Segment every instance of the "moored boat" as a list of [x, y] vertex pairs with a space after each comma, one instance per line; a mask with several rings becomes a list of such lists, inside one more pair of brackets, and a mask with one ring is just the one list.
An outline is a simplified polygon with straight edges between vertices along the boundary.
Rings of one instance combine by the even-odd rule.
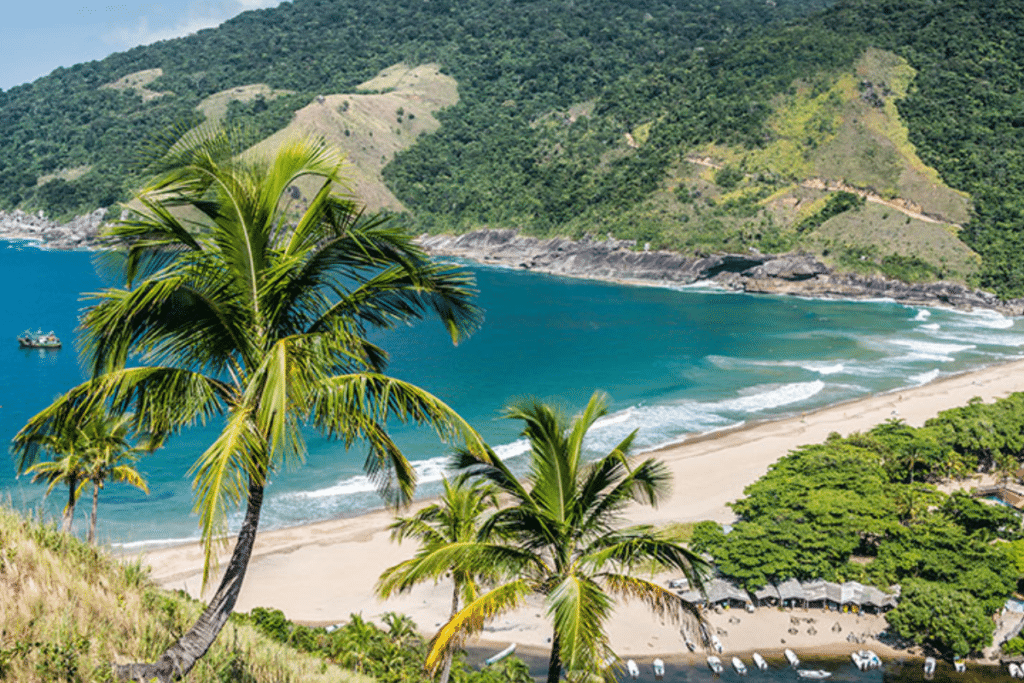
[[514, 653], [517, 645], [513, 643], [501, 651], [484, 660], [485, 665], [490, 665], [495, 663]]
[[713, 635], [711, 639], [712, 645], [716, 652], [720, 654], [724, 651], [723, 645], [721, 641], [717, 635]]
[[937, 665], [935, 658], [930, 656], [926, 657], [924, 665], [924, 673], [927, 678], [933, 676]]
[[710, 669], [716, 674], [721, 674], [723, 671], [723, 667], [720, 659], [716, 656], [712, 655], [707, 657], [707, 663]]
[[60, 349], [62, 344], [58, 337], [51, 331], [44, 335], [40, 329], [34, 333], [27, 330], [18, 337], [19, 347], [24, 348]]
[[872, 650], [869, 649], [864, 651], [866, 654], [868, 662], [868, 666], [871, 668], [878, 668], [882, 666], [882, 661], [880, 657]]
[[966, 662], [962, 659], [954, 659], [954, 667], [956, 672], [961, 673], [966, 672]]
[[1008, 669], [1009, 673], [1012, 678], [1024, 678], [1024, 669], [1021, 665], [1016, 662], [1012, 662], [1008, 664]]
[[639, 668], [637, 664], [632, 658], [627, 661], [627, 670], [631, 678], [634, 680], [638, 679], [640, 673]]
[[748, 671], [746, 665], [738, 657], [734, 656], [731, 661], [732, 665], [735, 670], [739, 675], [743, 676], [747, 675]]
[[801, 669], [796, 672], [801, 678], [819, 680], [828, 678], [832, 675], [830, 672], [823, 670], [807, 670]]
[[796, 655], [791, 649], [788, 648], [784, 650], [784, 654], [788, 662], [791, 666], [795, 668], [799, 665], [799, 659]]
[[753, 659], [755, 664], [759, 670], [764, 671], [768, 670], [769, 666], [767, 662], [761, 654], [757, 652], [753, 652]]
[[665, 673], [665, 669], [664, 662], [659, 658], [654, 659], [652, 664], [655, 677], [656, 680], [662, 680]]

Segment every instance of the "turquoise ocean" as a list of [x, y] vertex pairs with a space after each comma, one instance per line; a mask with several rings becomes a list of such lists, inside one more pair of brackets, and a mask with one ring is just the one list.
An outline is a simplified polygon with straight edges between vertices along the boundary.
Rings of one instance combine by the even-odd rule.
[[[431, 390], [467, 418], [514, 468], [526, 450], [516, 423], [499, 418], [501, 407], [518, 397], [535, 396], [578, 410], [596, 389], [610, 394], [612, 411], [593, 428], [587, 448], [605, 451], [634, 429], [639, 429], [638, 449], [648, 449], [699, 433], [810, 410], [829, 404], [931, 382], [941, 377], [1024, 356], [1024, 321], [988, 312], [969, 313], [902, 305], [889, 301], [824, 301], [785, 297], [753, 296], [702, 288], [636, 287], [468, 265], [475, 273], [486, 320], [477, 334], [454, 348], [436, 321], [380, 334], [375, 338], [391, 355], [390, 373]], [[14, 242], [0, 244], [0, 327], [0, 437], [6, 444], [30, 417], [84, 377], [73, 338], [83, 294], [105, 286], [88, 253], [48, 251]], [[116, 484], [105, 489], [100, 500], [100, 537], [116, 546], [132, 548], [193, 538], [199, 534], [186, 470], [217, 432], [217, 423], [189, 430], [139, 464], [152, 489], [149, 495]], [[361, 468], [366, 452], [358, 447], [349, 452], [311, 432], [305, 466], [274, 473], [264, 507], [262, 528], [275, 528], [355, 514], [382, 506]], [[395, 425], [393, 432], [419, 473], [421, 496], [437, 492], [448, 452], [430, 431]], [[0, 457], [0, 496], [18, 507], [56, 515], [67, 494], [60, 490], [44, 502], [42, 486], [17, 477], [12, 457]], [[15, 339], [23, 330], [52, 330], [66, 342], [61, 351], [21, 350]], [[83, 530], [87, 504], [76, 513], [76, 529]]]

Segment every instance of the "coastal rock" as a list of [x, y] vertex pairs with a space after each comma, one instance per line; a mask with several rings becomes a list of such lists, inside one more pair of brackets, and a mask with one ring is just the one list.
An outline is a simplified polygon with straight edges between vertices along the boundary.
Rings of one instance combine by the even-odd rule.
[[945, 306], [964, 310], [987, 309], [1014, 316], [1024, 315], [1024, 299], [1002, 301], [992, 294], [949, 281], [910, 284], [881, 277], [836, 272], [812, 256], [804, 254], [762, 254], [753, 250], [747, 254], [718, 254], [687, 257], [675, 252], [635, 250], [636, 241], [587, 237], [578, 241], [562, 238], [539, 239], [520, 235], [513, 229], [475, 231], [460, 235], [423, 235], [420, 244], [430, 253], [463, 257], [481, 262], [576, 277], [661, 284], [689, 284], [706, 281], [728, 288], [752, 293], [785, 294], [824, 298], [848, 298], [853, 299], [886, 298], [910, 305]]
[[63, 224], [47, 219], [42, 212], [32, 215], [17, 209], [11, 212], [0, 211], [0, 239], [37, 241], [48, 248], [57, 249], [85, 249], [95, 247], [98, 233], [106, 215], [106, 209], [100, 208], [88, 214], [78, 216]]

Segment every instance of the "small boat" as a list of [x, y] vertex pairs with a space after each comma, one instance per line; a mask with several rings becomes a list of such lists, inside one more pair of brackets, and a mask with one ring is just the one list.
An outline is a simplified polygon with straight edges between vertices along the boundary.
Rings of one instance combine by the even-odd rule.
[[716, 656], [707, 656], [707, 663], [710, 669], [716, 674], [721, 674], [723, 671], [723, 667], [720, 659]]
[[768, 671], [769, 666], [766, 660], [759, 653], [755, 652], [753, 655], [753, 660], [758, 669], [762, 671]]
[[734, 656], [731, 661], [732, 665], [735, 670], [739, 675], [744, 676], [748, 674], [748, 670], [745, 664], [738, 657]]
[[665, 670], [664, 662], [659, 658], [654, 659], [652, 664], [655, 678], [657, 680], [661, 680], [664, 678]]
[[828, 678], [832, 675], [831, 672], [823, 670], [807, 670], [801, 669], [796, 672], [801, 678], [818, 680], [822, 680]]
[[863, 671], [867, 669], [867, 661], [863, 654], [863, 651], [856, 651], [852, 652], [850, 656], [853, 663], [854, 663], [858, 670]]
[[[935, 657], [926, 657], [923, 669], [926, 677], [930, 677], [934, 675], [936, 668], [937, 663]], [[1011, 674], [1012, 676], [1012, 669]]]
[[514, 653], [516, 649], [516, 644], [512, 643], [503, 650], [484, 660], [485, 665], [491, 665]]
[[19, 348], [59, 349], [63, 346], [61, 342], [52, 331], [44, 335], [40, 329], [36, 333], [26, 330], [22, 335], [17, 338], [19, 343]]
[[696, 649], [696, 645], [687, 635], [685, 638], [685, 644], [690, 652], [694, 652]]
[[869, 668], [878, 668], [882, 666], [882, 661], [880, 657], [872, 650], [868, 649], [868, 650], [863, 651], [866, 655], [868, 663]]
[[722, 643], [717, 635], [712, 635], [711, 642], [713, 647], [719, 654], [723, 653], [724, 648]]
[[631, 678], [634, 680], [638, 679], [640, 674], [639, 667], [633, 659], [629, 659], [627, 662], [627, 670]]
[[790, 649], [784, 649], [784, 654], [788, 662], [791, 666], [795, 668], [799, 665], [799, 660], [795, 653]]
[[1024, 678], [1024, 669], [1019, 664], [1015, 662], [1011, 662], [1008, 666], [1009, 675], [1013, 678]]
[[956, 672], [961, 673], [966, 672], [966, 662], [962, 659], [954, 659], [954, 667]]

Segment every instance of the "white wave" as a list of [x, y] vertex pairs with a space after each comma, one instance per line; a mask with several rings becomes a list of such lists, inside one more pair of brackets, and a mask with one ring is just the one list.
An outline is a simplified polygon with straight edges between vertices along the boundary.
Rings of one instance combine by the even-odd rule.
[[497, 446], [493, 448], [496, 455], [503, 461], [520, 456], [530, 451], [530, 443], [525, 437], [514, 442]]
[[636, 408], [632, 406], [623, 410], [602, 417], [595, 421], [592, 428], [601, 428], [610, 426], [616, 424], [620, 424], [628, 421], [635, 416]]
[[[759, 412], [808, 400], [823, 390], [826, 385], [820, 379], [810, 382], [804, 382], [787, 384], [770, 388], [733, 399], [729, 399], [713, 404], [715, 411], [744, 412]], [[759, 387], [751, 388], [756, 391]]]
[[928, 320], [931, 316], [931, 312], [926, 309], [919, 309], [917, 313], [913, 319], [915, 321], [924, 321]]
[[846, 370], [845, 363], [813, 362], [794, 362], [793, 365], [809, 371], [818, 373], [820, 375], [824, 376], [842, 373]]
[[968, 326], [981, 327], [993, 329], [1007, 329], [1013, 327], [1015, 323], [1014, 318], [1009, 318], [997, 312], [988, 310], [977, 310], [973, 311], [957, 311], [958, 315], [954, 319], [956, 323], [963, 324]]
[[908, 379], [915, 384], [922, 385], [932, 382], [940, 375], [940, 369], [934, 369], [924, 373], [909, 376]]
[[910, 353], [901, 359], [910, 361], [921, 360], [926, 360], [944, 362], [949, 362], [953, 360], [953, 354], [976, 348], [974, 344], [946, 344], [919, 340], [903, 339], [893, 339], [890, 343], [910, 349]]
[[939, 330], [941, 326], [937, 323], [928, 323], [930, 324], [919, 325], [919, 329], [932, 331]]
[[119, 542], [111, 543], [111, 547], [127, 550], [134, 550], [152, 548], [168, 547], [201, 541], [201, 538], [197, 536], [191, 536], [193, 537], [177, 538], [153, 539], [128, 542]]
[[933, 332], [931, 336], [938, 339], [984, 346], [998, 346], [1018, 348], [1024, 346], [1024, 335], [1009, 333], [970, 331], [961, 328], [960, 330], [945, 330]]
[[732, 357], [709, 355], [706, 360], [722, 370], [733, 370], [748, 367], [782, 367], [797, 368], [823, 375], [829, 375], [843, 373], [846, 369], [846, 361], [828, 360], [830, 361], [799, 360], [773, 361], [737, 358]]

